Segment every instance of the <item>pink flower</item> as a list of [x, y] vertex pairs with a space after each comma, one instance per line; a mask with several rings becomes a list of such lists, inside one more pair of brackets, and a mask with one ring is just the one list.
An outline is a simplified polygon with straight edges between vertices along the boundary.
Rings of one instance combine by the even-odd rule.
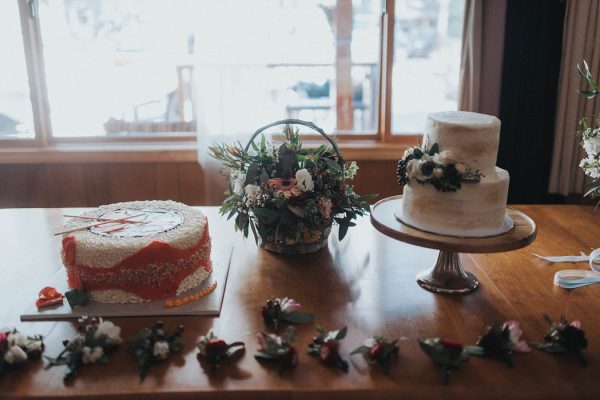
[[287, 179], [283, 178], [273, 178], [268, 180], [268, 185], [275, 190], [276, 193], [281, 193], [286, 199], [292, 197], [296, 197], [301, 195], [301, 190], [297, 188], [296, 183], [296, 179], [292, 178]]
[[526, 341], [520, 339], [523, 333], [523, 332], [519, 325], [517, 321], [512, 320], [504, 323], [503, 328], [504, 330], [507, 326], [510, 333], [510, 345], [511, 349], [517, 352], [528, 352], [531, 350], [529, 346]]
[[296, 302], [295, 300], [285, 297], [287, 298], [280, 299], [280, 303], [281, 311], [284, 313], [290, 313], [298, 310], [301, 308], [301, 304]]
[[457, 163], [455, 164], [455, 168], [460, 174], [464, 174], [466, 170], [466, 168], [464, 164], [462, 163]]
[[577, 328], [577, 329], [581, 329], [581, 322], [579, 320], [575, 320], [570, 323], [571, 326]]

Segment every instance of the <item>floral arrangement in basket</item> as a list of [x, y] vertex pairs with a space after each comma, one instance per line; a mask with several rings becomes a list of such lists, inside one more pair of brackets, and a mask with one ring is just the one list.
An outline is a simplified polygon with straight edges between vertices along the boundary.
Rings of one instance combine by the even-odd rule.
[[[581, 160], [580, 165], [586, 175], [593, 179], [589, 186], [585, 196], [596, 197], [600, 197], [600, 116], [591, 115], [582, 117], [579, 122], [579, 128], [577, 133], [582, 139], [582, 145], [586, 152], [587, 157]], [[583, 71], [578, 64], [578, 71], [586, 83], [587, 89], [578, 92], [588, 99], [592, 99], [600, 94], [598, 83], [594, 79], [590, 71], [588, 64], [584, 61], [584, 66]]]
[[[369, 203], [376, 195], [360, 196], [354, 192], [350, 183], [359, 168], [355, 162], [346, 163], [334, 141], [319, 128], [310, 122], [291, 119], [272, 123], [256, 131], [246, 146], [242, 146], [239, 142], [233, 146], [221, 144], [209, 148], [213, 157], [223, 162], [226, 168], [224, 174], [230, 178], [229, 196], [224, 202], [220, 211], [229, 218], [235, 217], [235, 227], [247, 237], [250, 229], [260, 244], [268, 250], [285, 253], [306, 253], [320, 249], [326, 245], [328, 235], [334, 222], [339, 225], [339, 239], [343, 239], [356, 218], [370, 212]], [[303, 148], [298, 131], [291, 124], [305, 125], [318, 132], [329, 141], [329, 145], [322, 145], [316, 148]], [[267, 143], [264, 134], [258, 145], [254, 139], [266, 129], [278, 125], [284, 125], [283, 132], [287, 141], [279, 146]]]

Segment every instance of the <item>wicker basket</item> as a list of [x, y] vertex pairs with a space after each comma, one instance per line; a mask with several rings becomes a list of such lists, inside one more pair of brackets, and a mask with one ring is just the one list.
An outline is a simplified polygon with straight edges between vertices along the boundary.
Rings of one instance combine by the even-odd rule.
[[[292, 244], [286, 242], [287, 238], [283, 235], [275, 234], [269, 235], [264, 244], [259, 238], [259, 242], [266, 250], [283, 254], [306, 254], [315, 252], [327, 246], [329, 235], [331, 231], [331, 224], [322, 231], [310, 231], [302, 235], [303, 236]], [[317, 132], [327, 140], [339, 157], [338, 160], [342, 168], [345, 163], [344, 159], [336, 143], [322, 129], [310, 122], [297, 119], [286, 119], [277, 121], [262, 127], [255, 132], [250, 139], [245, 148], [247, 152], [255, 138], [269, 128], [280, 125], [303, 125]]]

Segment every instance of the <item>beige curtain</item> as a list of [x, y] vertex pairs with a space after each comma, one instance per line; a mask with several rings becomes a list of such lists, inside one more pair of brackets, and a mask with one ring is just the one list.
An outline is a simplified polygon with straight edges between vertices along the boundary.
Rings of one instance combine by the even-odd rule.
[[576, 135], [579, 119], [585, 115], [600, 114], [600, 99], [587, 100], [578, 94], [577, 90], [583, 88], [582, 80], [577, 72], [577, 64], [586, 59], [593, 75], [597, 80], [600, 76], [600, 0], [568, 0], [563, 38], [563, 50], [559, 84], [555, 132], [549, 192], [556, 193], [566, 196], [570, 194], [581, 194], [585, 192], [585, 180], [583, 172], [578, 165], [584, 154], [580, 144], [580, 140]]
[[469, 111], [478, 112], [480, 103], [480, 95], [482, 67], [482, 57], [483, 53], [482, 44], [483, 29], [482, 25], [483, 17], [483, 4], [482, 0], [465, 0], [465, 10], [463, 26], [462, 45], [460, 76], [458, 109], [462, 111]]

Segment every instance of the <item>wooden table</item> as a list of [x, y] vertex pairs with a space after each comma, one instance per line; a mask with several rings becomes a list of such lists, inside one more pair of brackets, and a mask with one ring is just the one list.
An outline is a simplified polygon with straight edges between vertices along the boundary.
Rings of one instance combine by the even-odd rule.
[[[571, 255], [600, 246], [600, 213], [583, 206], [516, 206], [537, 222], [538, 238], [531, 246], [517, 251], [485, 255], [463, 255], [463, 264], [480, 278], [481, 288], [467, 296], [436, 295], [420, 288], [414, 280], [417, 272], [434, 263], [437, 252], [394, 241], [378, 233], [364, 217], [342, 243], [331, 237], [328, 248], [314, 255], [290, 257], [276, 255], [256, 249], [253, 239], [243, 240], [233, 232], [231, 221], [222, 220], [215, 208], [206, 208], [213, 237], [230, 238], [235, 247], [222, 313], [219, 318], [193, 317], [164, 318], [167, 325], [185, 324], [185, 349], [181, 355], [167, 363], [153, 366], [144, 382], [137, 379], [135, 359], [123, 348], [113, 355], [109, 366], [85, 366], [70, 386], [63, 385], [64, 366], [45, 369], [42, 361], [35, 362], [27, 369], [0, 376], [0, 398], [38, 397], [55, 398], [90, 396], [109, 398], [173, 399], [178, 398], [260, 399], [281, 398], [306, 399], [437, 398], [559, 399], [600, 397], [600, 285], [568, 291], [552, 286], [553, 273], [559, 269], [588, 268], [586, 263], [551, 265], [532, 256], [532, 252], [544, 255]], [[59, 252], [60, 239], [50, 234], [62, 225], [62, 214], [81, 210], [41, 209], [0, 210], [0, 325], [16, 326], [23, 332], [44, 334], [47, 355], [56, 355], [62, 348], [61, 340], [73, 336], [75, 326], [69, 322], [20, 323], [19, 315], [61, 267]], [[341, 349], [345, 356], [368, 336], [375, 334], [407, 338], [400, 343], [400, 355], [387, 377], [379, 368], [367, 365], [361, 356], [350, 356], [350, 370], [347, 374], [324, 367], [304, 353], [314, 333], [311, 325], [299, 325], [296, 345], [301, 353], [298, 367], [281, 375], [268, 365], [259, 364], [254, 358], [256, 332], [266, 329], [259, 314], [260, 306], [271, 296], [289, 296], [301, 302], [306, 310], [317, 311], [317, 323], [333, 329], [348, 325], [349, 333]], [[513, 371], [500, 361], [473, 357], [452, 374], [448, 387], [440, 385], [440, 370], [418, 348], [417, 339], [444, 335], [472, 345], [493, 320], [515, 319], [520, 322], [527, 340], [540, 340], [547, 326], [540, 316], [544, 313], [581, 320], [590, 342], [587, 354], [590, 364], [584, 369], [572, 358], [552, 355], [535, 350], [528, 354], [515, 354]], [[225, 364], [215, 377], [205, 373], [196, 359], [195, 338], [211, 329], [227, 341], [243, 340], [248, 348], [238, 364]], [[127, 337], [155, 321], [147, 318], [114, 319], [122, 328], [122, 336]]]

